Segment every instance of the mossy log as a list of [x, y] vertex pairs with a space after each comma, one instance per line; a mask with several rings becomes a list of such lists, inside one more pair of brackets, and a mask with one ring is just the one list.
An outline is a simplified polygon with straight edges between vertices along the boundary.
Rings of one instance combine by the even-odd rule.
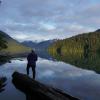
[[27, 100], [80, 100], [78, 99], [73, 97], [65, 93], [58, 89], [53, 88], [45, 85], [31, 78], [24, 74], [16, 72], [14, 72], [12, 76], [13, 78], [13, 80], [12, 81], [16, 88], [25, 93]]

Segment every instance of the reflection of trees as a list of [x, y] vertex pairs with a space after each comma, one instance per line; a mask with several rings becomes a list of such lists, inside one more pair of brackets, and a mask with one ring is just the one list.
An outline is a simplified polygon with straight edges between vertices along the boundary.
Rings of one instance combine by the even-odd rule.
[[61, 55], [57, 53], [51, 53], [54, 58], [60, 61], [64, 61], [65, 62], [76, 66], [82, 68], [97, 71], [95, 72], [100, 73], [100, 55], [96, 52], [89, 52], [89, 50], [87, 50], [83, 53], [77, 53], [71, 52], [73, 53], [68, 53]]
[[94, 31], [96, 32], [91, 32], [87, 34], [83, 34], [75, 36], [74, 36], [70, 38], [65, 39], [56, 41], [55, 43], [48, 48], [49, 53], [55, 58], [58, 60], [59, 60], [75, 65], [75, 66], [84, 68], [94, 70], [99, 73], [100, 73], [100, 31]]
[[7, 56], [0, 56], [0, 65], [2, 65], [8, 62], [10, 62], [10, 60], [11, 58]]
[[6, 77], [2, 77], [1, 79], [0, 77], [0, 92], [4, 91], [5, 89], [4, 88], [6, 84], [5, 83], [7, 79]]

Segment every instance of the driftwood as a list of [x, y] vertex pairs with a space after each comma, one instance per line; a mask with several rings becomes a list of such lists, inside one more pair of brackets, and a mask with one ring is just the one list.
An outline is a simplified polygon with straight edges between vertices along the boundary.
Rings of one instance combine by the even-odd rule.
[[13, 78], [13, 80], [12, 81], [16, 88], [25, 93], [26, 96], [26, 100], [80, 100], [78, 99], [73, 97], [65, 93], [60, 90], [53, 88], [50, 87], [40, 83], [35, 80], [32, 79], [27, 76], [27, 75], [16, 72], [14, 72], [12, 76]]

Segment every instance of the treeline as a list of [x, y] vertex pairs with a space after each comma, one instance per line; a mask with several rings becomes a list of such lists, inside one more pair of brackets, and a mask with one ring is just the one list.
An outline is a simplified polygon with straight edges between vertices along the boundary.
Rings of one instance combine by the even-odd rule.
[[0, 50], [3, 49], [7, 48], [7, 42], [4, 38], [3, 32], [1, 30], [0, 32]]
[[57, 41], [52, 45], [48, 48], [48, 51], [53, 53], [55, 54], [57, 53], [58, 55], [58, 53], [62, 55], [69, 54], [73, 54], [77, 55], [77, 53], [83, 54], [89, 52], [100, 52], [100, 31], [94, 31], [96, 32], [91, 32], [86, 34], [86, 33], [71, 37], [71, 38], [60, 40]]

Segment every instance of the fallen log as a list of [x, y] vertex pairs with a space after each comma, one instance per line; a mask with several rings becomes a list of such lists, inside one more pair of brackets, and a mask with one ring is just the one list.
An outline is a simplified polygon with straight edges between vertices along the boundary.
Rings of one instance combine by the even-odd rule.
[[12, 76], [13, 77], [12, 81], [16, 88], [25, 93], [26, 97], [26, 100], [80, 100], [78, 99], [73, 97], [65, 93], [58, 89], [53, 88], [40, 83], [41, 82], [37, 82], [37, 81], [32, 79], [27, 76], [27, 75], [16, 72], [14, 72]]

